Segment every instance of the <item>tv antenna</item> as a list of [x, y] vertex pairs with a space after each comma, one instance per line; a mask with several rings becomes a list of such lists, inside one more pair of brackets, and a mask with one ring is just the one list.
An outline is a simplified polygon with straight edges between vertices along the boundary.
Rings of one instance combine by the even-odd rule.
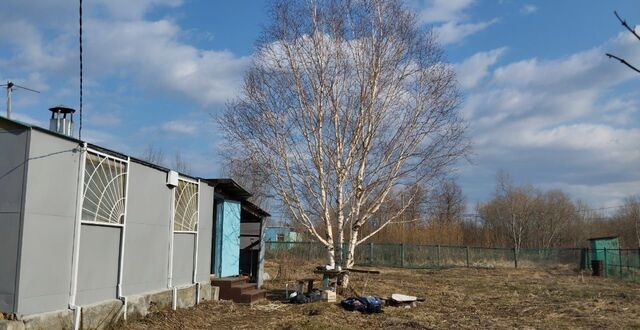
[[7, 119], [11, 119], [11, 95], [14, 88], [21, 89], [37, 93], [41, 93], [40, 92], [23, 86], [17, 85], [10, 81], [6, 81], [8, 82], [6, 84], [0, 85], [0, 87], [5, 87], [7, 91], [6, 93], [7, 97], [6, 104], [6, 110], [7, 114], [6, 115]]

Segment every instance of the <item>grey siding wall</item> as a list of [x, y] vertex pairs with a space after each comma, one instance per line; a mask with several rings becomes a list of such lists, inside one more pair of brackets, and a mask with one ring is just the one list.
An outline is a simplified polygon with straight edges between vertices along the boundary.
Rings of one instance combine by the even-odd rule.
[[79, 154], [76, 150], [77, 145], [73, 142], [33, 130], [31, 132], [23, 228], [22, 248], [20, 260], [17, 313], [28, 314], [64, 309], [68, 306], [71, 271], [71, 266], [78, 173]]
[[211, 265], [211, 251], [213, 240], [212, 234], [214, 217], [213, 211], [214, 199], [214, 188], [205, 183], [201, 183], [200, 188], [201, 197], [200, 198], [200, 213], [198, 231], [198, 257], [197, 280], [198, 282], [207, 281], [209, 280]]
[[122, 229], [118, 227], [103, 226], [87, 224], [83, 224], [81, 229], [78, 277], [78, 282], [77, 303], [80, 305], [90, 304], [110, 299], [115, 299], [117, 296], [117, 283], [119, 263], [120, 233]]
[[7, 123], [0, 126], [0, 254], [2, 255], [0, 265], [0, 311], [9, 312], [15, 312], [15, 299], [17, 268], [19, 249], [20, 226], [24, 188], [24, 177], [26, 170], [26, 160], [28, 156], [28, 130]]
[[166, 186], [166, 173], [158, 170], [131, 162], [130, 169], [128, 209], [126, 223], [126, 234], [123, 281], [123, 294], [128, 295], [135, 294], [163, 289], [167, 287], [168, 258], [171, 190]]
[[195, 235], [191, 233], [174, 233], [173, 274], [173, 286], [180, 286], [192, 283], [193, 270], [194, 242]]

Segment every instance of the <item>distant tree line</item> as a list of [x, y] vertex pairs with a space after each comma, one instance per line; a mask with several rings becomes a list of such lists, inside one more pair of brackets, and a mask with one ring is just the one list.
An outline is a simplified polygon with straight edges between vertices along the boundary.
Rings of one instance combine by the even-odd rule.
[[[607, 212], [601, 209], [593, 209], [584, 202], [572, 200], [568, 194], [560, 190], [543, 190], [528, 184], [516, 185], [506, 172], [498, 172], [495, 191], [490, 200], [478, 204], [472, 214], [465, 214], [465, 199], [461, 188], [453, 179], [443, 180], [428, 193], [426, 188], [421, 188], [420, 198], [406, 209], [398, 222], [391, 225], [369, 241], [380, 243], [395, 243], [461, 245], [489, 247], [528, 248], [576, 247], [587, 247], [589, 238], [603, 236], [619, 236], [623, 248], [640, 248], [640, 196], [629, 196], [623, 204]], [[401, 208], [406, 194], [401, 191], [386, 204], [385, 211]]]

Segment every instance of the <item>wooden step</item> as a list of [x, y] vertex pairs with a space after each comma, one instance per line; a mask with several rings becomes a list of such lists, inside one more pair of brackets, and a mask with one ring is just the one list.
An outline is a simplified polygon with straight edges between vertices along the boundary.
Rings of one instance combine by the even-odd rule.
[[256, 289], [258, 288], [250, 290], [243, 292], [238, 298], [233, 300], [238, 303], [251, 304], [261, 301], [265, 299], [266, 299], [266, 295], [267, 291], [262, 289]]
[[244, 276], [237, 276], [239, 277], [218, 278], [212, 279], [211, 282], [212, 285], [220, 288], [221, 290], [225, 288], [229, 288], [234, 285], [239, 284], [245, 283], [248, 281], [248, 277]]
[[240, 284], [235, 284], [230, 288], [233, 295], [237, 295], [237, 296], [241, 295], [241, 294], [254, 289], [257, 289], [257, 284], [255, 283], [244, 283]]

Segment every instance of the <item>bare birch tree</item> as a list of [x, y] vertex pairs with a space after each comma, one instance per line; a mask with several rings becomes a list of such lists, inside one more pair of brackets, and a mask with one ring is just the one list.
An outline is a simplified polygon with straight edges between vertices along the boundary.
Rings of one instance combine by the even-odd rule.
[[353, 266], [355, 247], [398, 219], [414, 198], [411, 194], [396, 214], [388, 216], [366, 235], [361, 235], [360, 229], [376, 216], [389, 197], [401, 188], [432, 180], [443, 173], [467, 151], [468, 143], [465, 137], [465, 124], [458, 112], [459, 95], [453, 70], [444, 62], [441, 50], [431, 32], [418, 26], [416, 18], [400, 0], [308, 0], [276, 1], [271, 6], [271, 21], [257, 45], [252, 64], [246, 74], [240, 97], [229, 105], [220, 122], [228, 140], [236, 143], [236, 150], [251, 158], [254, 164], [270, 174], [272, 188], [294, 219], [326, 247], [329, 264], [344, 267]]

